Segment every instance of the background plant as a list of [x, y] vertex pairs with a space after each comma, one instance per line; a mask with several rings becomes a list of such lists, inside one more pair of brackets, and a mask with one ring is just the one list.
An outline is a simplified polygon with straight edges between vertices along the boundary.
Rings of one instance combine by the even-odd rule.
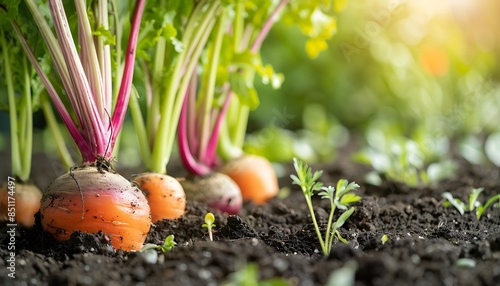
[[442, 193], [442, 197], [447, 200], [443, 204], [447, 207], [452, 206], [456, 208], [462, 216], [466, 212], [472, 212], [475, 210], [477, 211], [475, 212], [477, 220], [480, 220], [484, 212], [488, 207], [493, 206], [500, 207], [500, 194], [493, 195], [486, 201], [484, 205], [479, 200], [479, 196], [484, 190], [484, 188], [473, 188], [470, 194], [468, 199], [468, 203], [462, 201], [458, 198], [454, 198], [452, 194], [448, 192]]

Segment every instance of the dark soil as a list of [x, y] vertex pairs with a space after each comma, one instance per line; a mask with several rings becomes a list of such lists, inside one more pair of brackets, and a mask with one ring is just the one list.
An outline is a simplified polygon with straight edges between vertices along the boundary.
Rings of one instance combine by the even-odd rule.
[[[323, 256], [301, 192], [286, 175], [279, 184], [292, 190], [287, 198], [277, 198], [264, 205], [246, 204], [239, 216], [230, 216], [216, 212], [214, 242], [209, 241], [206, 229], [201, 227], [207, 207], [198, 203], [188, 202], [186, 216], [174, 221], [162, 221], [151, 228], [147, 243], [161, 243], [169, 234], [174, 234], [177, 245], [171, 252], [159, 252], [156, 262], [152, 264], [146, 255], [112, 250], [103, 234], [93, 235], [75, 233], [68, 242], [56, 243], [36, 225], [32, 230], [17, 227], [15, 279], [8, 277], [7, 260], [9, 256], [7, 227], [5, 223], [0, 224], [0, 285], [218, 285], [227, 280], [229, 275], [251, 263], [258, 265], [260, 279], [282, 277], [292, 285], [326, 285], [331, 273], [347, 265], [355, 266], [355, 285], [500, 285], [500, 208], [490, 208], [478, 222], [473, 212], [460, 215], [456, 209], [444, 207], [441, 193], [447, 191], [466, 201], [472, 187], [485, 187], [480, 201], [500, 192], [500, 172], [499, 168], [475, 166], [462, 162], [456, 177], [431, 187], [421, 188], [410, 188], [400, 184], [386, 182], [381, 188], [364, 184], [362, 178], [368, 169], [347, 162], [337, 163], [314, 167], [326, 170], [321, 180], [326, 184], [333, 184], [340, 178], [357, 181], [362, 186], [357, 192], [362, 198], [353, 215], [340, 230], [341, 235], [349, 241], [348, 245], [337, 241], [328, 257]], [[316, 213], [324, 228], [329, 209], [326, 201], [315, 200]], [[34, 173], [35, 182], [43, 189], [51, 178], [41, 170]], [[464, 265], [462, 258], [472, 259], [476, 265]], [[380, 240], [385, 233], [389, 239], [384, 245]], [[292, 166], [286, 166], [289, 175]]]

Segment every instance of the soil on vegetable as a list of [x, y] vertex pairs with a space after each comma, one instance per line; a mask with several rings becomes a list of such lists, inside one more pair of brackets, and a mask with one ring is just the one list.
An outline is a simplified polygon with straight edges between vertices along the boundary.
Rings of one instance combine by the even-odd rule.
[[[292, 171], [292, 165], [285, 166], [285, 174], [279, 184], [290, 192], [263, 205], [246, 204], [240, 214], [236, 216], [215, 212], [214, 241], [209, 241], [207, 230], [201, 227], [204, 215], [210, 210], [203, 204], [188, 201], [186, 214], [178, 220], [164, 220], [152, 226], [147, 238], [148, 243], [161, 244], [168, 235], [173, 234], [178, 245], [171, 251], [158, 254], [116, 251], [111, 247], [105, 234], [92, 235], [74, 232], [70, 240], [59, 244], [41, 230], [38, 217], [34, 228], [15, 227], [15, 238], [11, 237], [6, 222], [0, 224], [0, 285], [219, 285], [232, 279], [235, 273], [241, 273], [250, 265], [258, 266], [258, 280], [281, 277], [291, 285], [326, 285], [340, 275], [354, 279], [356, 285], [500, 285], [500, 208], [489, 208], [478, 222], [474, 213], [460, 214], [455, 208], [443, 206], [442, 193], [447, 191], [466, 202], [472, 187], [485, 187], [479, 199], [483, 202], [491, 196], [500, 192], [500, 168], [472, 165], [462, 161], [455, 177], [429, 187], [415, 188], [392, 182], [384, 182], [381, 187], [363, 184], [363, 176], [370, 170], [342, 158], [330, 164], [312, 165], [313, 169], [324, 169], [321, 179], [325, 184], [333, 184], [340, 178], [358, 182], [362, 187], [356, 192], [363, 197], [351, 218], [340, 229], [341, 236], [348, 240], [348, 245], [336, 240], [329, 257], [323, 255], [300, 188], [292, 184], [288, 176]], [[55, 176], [46, 167], [33, 172], [34, 181], [43, 190]], [[314, 202], [316, 214], [324, 231], [329, 209], [328, 202], [317, 198]], [[15, 268], [9, 269], [10, 250], [9, 245], [12, 241], [15, 246]], [[11, 270], [15, 270], [15, 278], [8, 277]], [[123, 176], [130, 176], [131, 172], [122, 171]], [[385, 234], [388, 239], [384, 244], [381, 239]], [[34, 165], [43, 164], [37, 160]]]

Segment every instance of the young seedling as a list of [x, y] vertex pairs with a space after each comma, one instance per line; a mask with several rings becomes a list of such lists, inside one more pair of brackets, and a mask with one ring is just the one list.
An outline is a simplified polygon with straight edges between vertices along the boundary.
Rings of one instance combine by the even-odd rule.
[[382, 245], [383, 244], [385, 244], [389, 239], [388, 235], [386, 234], [384, 234], [381, 238]]
[[460, 213], [462, 216], [466, 212], [470, 212], [476, 210], [476, 216], [478, 221], [486, 209], [493, 204], [498, 201], [497, 205], [500, 204], [500, 194], [497, 194], [489, 198], [484, 205], [478, 200], [479, 195], [485, 188], [473, 188], [469, 196], [469, 200], [468, 204], [464, 203], [458, 198], [454, 198], [452, 194], [448, 192], [444, 192], [441, 196], [447, 200], [443, 203], [445, 207], [449, 207], [451, 205], [455, 207]]
[[[366, 176], [366, 181], [371, 184], [376, 185], [380, 185], [383, 178], [393, 181], [400, 182], [412, 187], [421, 187], [435, 183], [454, 174], [456, 167], [456, 163], [447, 157], [448, 143], [447, 138], [431, 137], [426, 134], [415, 133], [410, 137], [406, 137], [386, 126], [375, 125], [370, 127], [367, 135], [368, 146], [361, 151], [354, 155], [354, 160], [363, 164], [371, 165], [375, 169]], [[427, 142], [433, 142], [431, 145]]]
[[146, 244], [141, 248], [140, 252], [146, 252], [150, 250], [159, 250], [163, 252], [166, 252], [171, 250], [175, 247], [177, 243], [174, 240], [174, 235], [172, 234], [168, 236], [167, 237], [163, 244], [151, 244], [153, 243]]
[[205, 215], [204, 220], [205, 223], [201, 226], [204, 228], [207, 228], [209, 236], [210, 241], [214, 241], [213, 240], [212, 228], [216, 226], [214, 223], [215, 219], [214, 215], [210, 212], [209, 212]]
[[[330, 252], [334, 236], [343, 242], [348, 243], [345, 239], [341, 237], [338, 228], [341, 227], [354, 211], [354, 207], [348, 208], [348, 205], [359, 201], [360, 197], [350, 192], [360, 187], [354, 182], [348, 183], [348, 180], [340, 179], [337, 183], [336, 188], [331, 186], [324, 187], [322, 183], [317, 181], [322, 174], [322, 170], [312, 173], [311, 168], [295, 157], [293, 160], [297, 175], [290, 176], [294, 184], [299, 185], [303, 192], [323, 253], [326, 257]], [[321, 198], [330, 200], [330, 212], [326, 229], [325, 237], [323, 238], [318, 225], [313, 208], [312, 201], [315, 190]], [[346, 211], [333, 223], [334, 212], [337, 208], [341, 209]]]

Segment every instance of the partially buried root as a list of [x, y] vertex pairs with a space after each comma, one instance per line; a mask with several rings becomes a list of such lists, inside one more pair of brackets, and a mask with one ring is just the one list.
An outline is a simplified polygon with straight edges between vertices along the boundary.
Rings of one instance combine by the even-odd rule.
[[[118, 174], [106, 171], [95, 166], [87, 166], [74, 169], [58, 178], [48, 186], [42, 198], [41, 213], [41, 219], [42, 227], [60, 241], [68, 239], [73, 232], [78, 230], [90, 233], [96, 233], [100, 231], [110, 236], [112, 243], [115, 248], [126, 250], [139, 250], [144, 242], [151, 223], [149, 206], [145, 197], [141, 191], [130, 182]], [[81, 215], [83, 209], [85, 216]]]
[[202, 176], [197, 176], [193, 178], [188, 178], [181, 182], [186, 194], [186, 198], [189, 200], [193, 200], [206, 203], [208, 206], [230, 214], [238, 214], [242, 206], [242, 197], [241, 192], [237, 184], [230, 178], [222, 173], [215, 172]]

